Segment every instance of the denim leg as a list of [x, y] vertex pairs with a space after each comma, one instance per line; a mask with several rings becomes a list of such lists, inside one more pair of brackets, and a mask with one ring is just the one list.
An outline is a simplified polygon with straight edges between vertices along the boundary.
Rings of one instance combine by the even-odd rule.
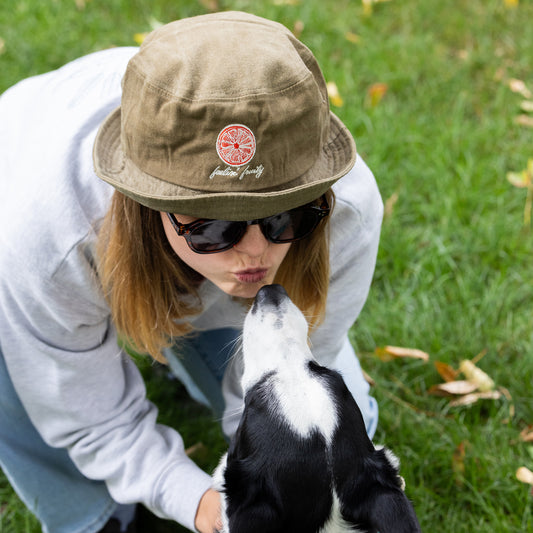
[[179, 340], [177, 344], [164, 351], [172, 373], [183, 383], [191, 397], [197, 401], [211, 408], [218, 419], [222, 418], [225, 404], [221, 388], [222, 379], [227, 365], [235, 350], [235, 346], [241, 333], [239, 330], [231, 328], [222, 328], [213, 330], [196, 333]]
[[79, 472], [64, 449], [52, 448], [45, 443], [31, 422], [15, 391], [7, 370], [3, 356], [0, 351], [0, 466], [14, 489], [22, 500], [41, 522], [44, 533], [93, 533], [101, 529], [113, 513], [117, 505], [110, 496], [104, 483], [89, 480]]

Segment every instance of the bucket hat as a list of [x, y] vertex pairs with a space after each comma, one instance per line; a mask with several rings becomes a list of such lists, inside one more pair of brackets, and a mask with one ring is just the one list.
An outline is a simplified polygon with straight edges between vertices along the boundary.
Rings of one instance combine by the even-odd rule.
[[163, 26], [151, 33], [128, 63], [122, 82], [121, 105], [106, 118], [97, 133], [93, 153], [96, 174], [126, 195], [152, 209], [206, 218], [241, 220], [265, 217], [309, 202], [319, 197], [354, 166], [356, 150], [353, 138], [341, 121], [330, 111], [325, 81], [313, 53], [281, 24], [242, 12], [224, 12], [179, 20]]

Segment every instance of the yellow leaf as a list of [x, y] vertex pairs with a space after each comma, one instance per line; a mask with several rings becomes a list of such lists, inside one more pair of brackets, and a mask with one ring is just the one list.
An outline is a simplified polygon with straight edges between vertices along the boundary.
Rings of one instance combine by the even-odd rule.
[[465, 395], [449, 403], [451, 407], [463, 406], [467, 406], [475, 403], [479, 400], [485, 399], [492, 400], [496, 400], [501, 398], [501, 393], [498, 391], [486, 391], [484, 392], [477, 392]]
[[364, 15], [371, 15], [372, 13], [372, 8], [373, 0], [362, 0], [363, 10]]
[[0, 55], [4, 53], [5, 51], [5, 41], [4, 39], [0, 37]]
[[525, 188], [529, 186], [531, 182], [531, 177], [526, 170], [519, 172], [507, 172], [507, 180], [514, 186], [520, 188]]
[[435, 364], [436, 369], [440, 376], [447, 382], [455, 381], [459, 373], [459, 372], [449, 365], [438, 361], [433, 364]]
[[533, 472], [528, 469], [529, 468], [523, 467], [519, 467], [516, 473], [516, 478], [520, 481], [527, 484], [533, 485]]
[[429, 355], [425, 352], [418, 349], [401, 347], [393, 346], [385, 346], [383, 349], [385, 353], [390, 355], [394, 357], [403, 358], [411, 358], [420, 359], [427, 362], [429, 359]]
[[533, 101], [529, 100], [524, 100], [520, 105], [521, 109], [526, 113], [533, 112]]
[[146, 33], [135, 33], [133, 37], [134, 41], [139, 45], [141, 45], [147, 36], [148, 34], [148, 32], [144, 32]]
[[504, 0], [504, 3], [505, 7], [509, 8], [513, 8], [518, 6], [519, 4], [519, 0]]
[[386, 94], [388, 90], [388, 85], [385, 83], [374, 83], [368, 88], [367, 93], [369, 100], [370, 106], [373, 108], [377, 106]]
[[327, 89], [330, 101], [335, 107], [341, 107], [345, 104], [339, 92], [335, 82], [328, 82], [327, 85]]
[[346, 32], [345, 37], [348, 41], [354, 44], [358, 44], [360, 41], [360, 36], [354, 33], [349, 31], [350, 32]]
[[490, 391], [494, 389], [494, 381], [483, 371], [473, 363], [469, 360], [463, 360], [459, 366], [460, 371], [466, 376], [468, 380], [475, 382], [478, 386], [479, 390], [483, 392]]

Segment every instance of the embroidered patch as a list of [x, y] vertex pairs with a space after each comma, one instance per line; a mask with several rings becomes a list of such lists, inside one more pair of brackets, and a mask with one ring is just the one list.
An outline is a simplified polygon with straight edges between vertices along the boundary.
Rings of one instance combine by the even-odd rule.
[[227, 126], [219, 133], [216, 144], [217, 153], [222, 160], [227, 164], [234, 167], [242, 166], [246, 164], [253, 158], [256, 148], [256, 143], [254, 135], [249, 128], [241, 124], [233, 124]]

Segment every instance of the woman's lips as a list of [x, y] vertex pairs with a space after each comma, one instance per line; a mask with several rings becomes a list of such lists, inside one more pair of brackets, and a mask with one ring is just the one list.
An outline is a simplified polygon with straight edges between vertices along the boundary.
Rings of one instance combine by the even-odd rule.
[[243, 283], [256, 283], [262, 281], [266, 276], [269, 269], [249, 269], [236, 272], [234, 274], [239, 281]]

